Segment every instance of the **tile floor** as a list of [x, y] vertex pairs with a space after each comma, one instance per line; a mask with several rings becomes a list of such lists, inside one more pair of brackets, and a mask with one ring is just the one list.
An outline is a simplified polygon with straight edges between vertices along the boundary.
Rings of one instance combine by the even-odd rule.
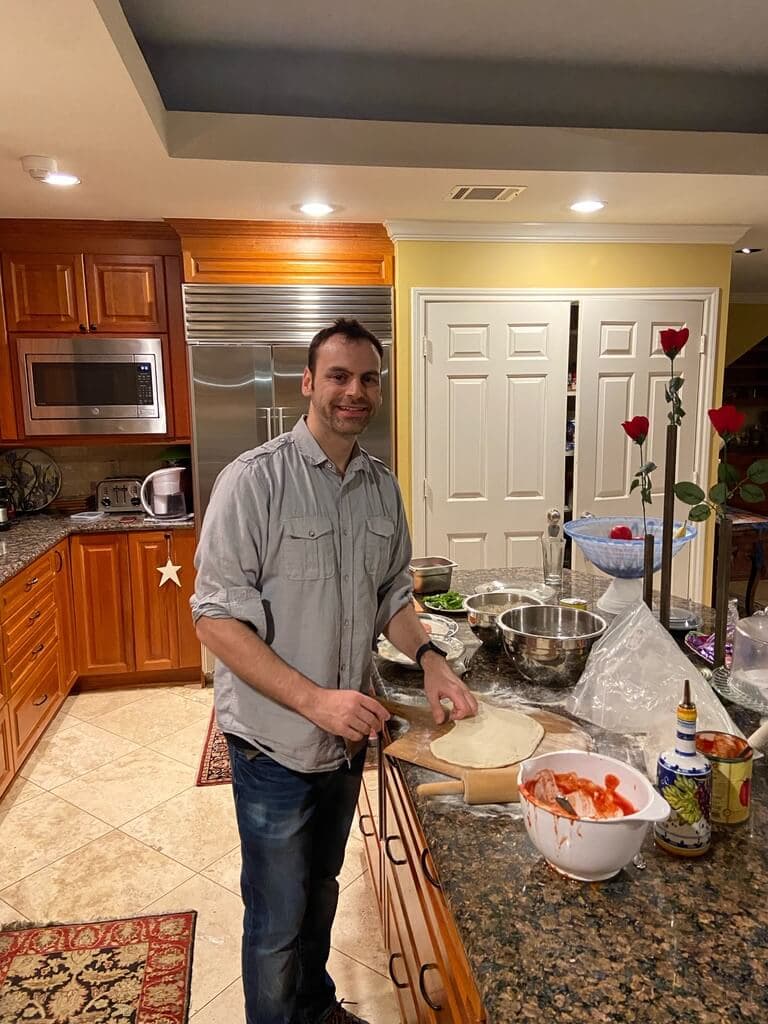
[[[198, 910], [190, 1019], [195, 1024], [240, 1024], [243, 1020], [239, 957], [242, 909], [239, 894], [239, 846], [229, 786], [195, 788], [194, 781], [212, 704], [212, 691], [194, 685], [80, 693], [69, 697], [0, 805], [0, 924], [14, 920], [69, 921], [179, 909]], [[329, 966], [340, 995], [358, 1003], [351, 1008], [374, 1024], [399, 1024], [398, 1010], [390, 981], [360, 836], [354, 827], [340, 879], [341, 893]]]

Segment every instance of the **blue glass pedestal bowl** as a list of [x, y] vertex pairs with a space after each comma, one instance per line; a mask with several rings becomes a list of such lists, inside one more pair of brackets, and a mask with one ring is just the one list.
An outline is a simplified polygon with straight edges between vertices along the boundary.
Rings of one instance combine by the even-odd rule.
[[[642, 583], [644, 560], [643, 522], [641, 517], [604, 516], [594, 517], [589, 516], [564, 524], [564, 531], [580, 549], [587, 560], [614, 579], [596, 604], [599, 609], [610, 614], [618, 614], [626, 608], [642, 599]], [[654, 535], [654, 572], [661, 568], [663, 519], [650, 517], [646, 520], [648, 532]], [[684, 532], [682, 522], [676, 522], [672, 549], [673, 557], [698, 534], [693, 524], [686, 523]], [[627, 525], [637, 539], [629, 540], [610, 539], [611, 528], [618, 525]]]

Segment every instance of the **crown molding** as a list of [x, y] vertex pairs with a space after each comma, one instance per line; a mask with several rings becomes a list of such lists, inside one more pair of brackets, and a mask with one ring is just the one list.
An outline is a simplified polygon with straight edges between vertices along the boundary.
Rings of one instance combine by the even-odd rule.
[[733, 245], [748, 231], [748, 226], [736, 225], [659, 225], [556, 223], [493, 223], [405, 220], [385, 221], [385, 228], [393, 242], [413, 241], [536, 242], [564, 243], [697, 244]]
[[753, 292], [755, 293], [742, 292], [736, 293], [732, 292], [729, 297], [729, 304], [768, 304], [768, 292]]

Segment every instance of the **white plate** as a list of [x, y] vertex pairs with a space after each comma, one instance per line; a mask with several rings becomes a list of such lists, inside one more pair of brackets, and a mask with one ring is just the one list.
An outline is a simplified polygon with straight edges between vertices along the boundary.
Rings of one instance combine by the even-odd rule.
[[[408, 669], [419, 670], [415, 662], [400, 651], [386, 638], [380, 637], [378, 641], [378, 655], [387, 661]], [[445, 651], [448, 661], [454, 661], [461, 657], [465, 650], [465, 644], [455, 637], [451, 637], [444, 639], [435, 639], [435, 644]]]
[[[429, 609], [430, 611], [439, 615], [449, 615], [453, 616], [464, 615], [465, 611], [463, 607], [456, 609], [443, 608], [430, 603], [433, 598], [442, 595], [427, 595], [422, 597], [417, 597], [417, 599], [424, 607]], [[462, 594], [462, 599], [466, 596]]]
[[458, 630], [458, 624], [440, 615], [429, 613], [419, 613], [418, 617], [427, 633], [431, 639], [441, 639], [454, 636]]

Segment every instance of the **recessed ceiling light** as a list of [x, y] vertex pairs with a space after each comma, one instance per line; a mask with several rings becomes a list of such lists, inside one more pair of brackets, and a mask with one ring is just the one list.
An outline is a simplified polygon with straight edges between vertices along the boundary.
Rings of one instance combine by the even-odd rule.
[[59, 171], [57, 160], [51, 157], [37, 155], [21, 157], [22, 168], [35, 180], [44, 183], [61, 187], [73, 186], [80, 183], [80, 178], [75, 175]]
[[570, 210], [579, 213], [593, 213], [603, 209], [606, 204], [600, 200], [594, 199], [590, 199], [586, 200], [578, 201], [570, 205]]
[[323, 217], [333, 212], [334, 207], [326, 203], [313, 201], [302, 204], [299, 208], [301, 212], [310, 217]]
[[763, 251], [762, 248], [743, 247], [736, 250], [735, 249], [735, 253], [748, 255], [756, 253]]

